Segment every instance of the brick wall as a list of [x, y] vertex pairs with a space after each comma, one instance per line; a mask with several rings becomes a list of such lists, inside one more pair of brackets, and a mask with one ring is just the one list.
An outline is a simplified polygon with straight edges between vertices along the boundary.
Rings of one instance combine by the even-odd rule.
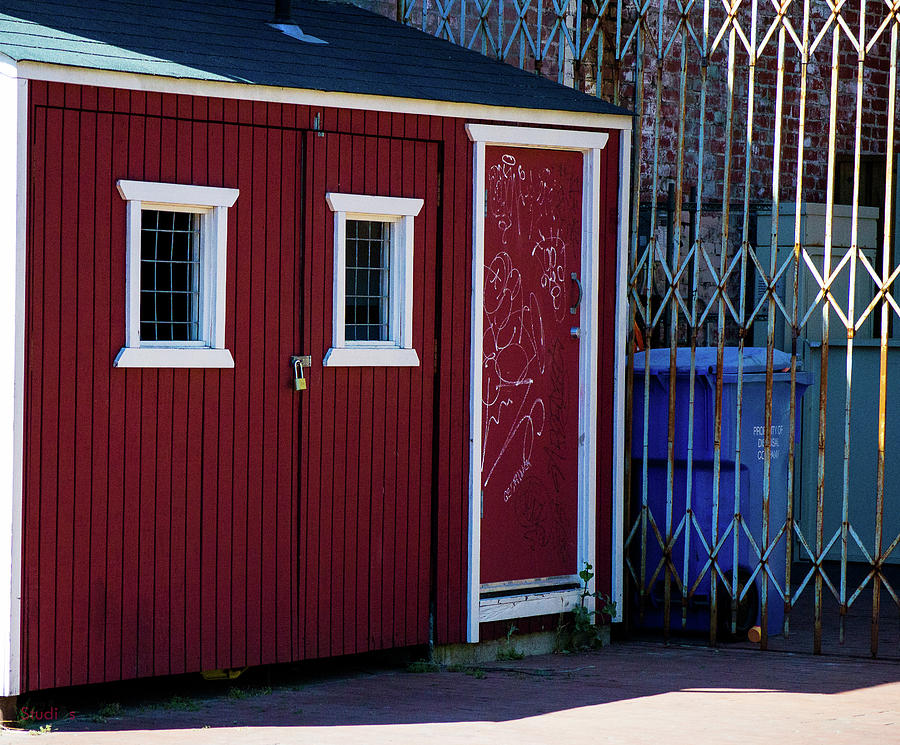
[[[752, 133], [748, 125], [748, 96], [751, 83], [750, 58], [739, 36], [735, 33], [734, 76], [729, 80], [729, 32], [709, 55], [706, 70], [703, 199], [722, 199], [726, 185], [729, 98], [732, 104], [730, 198], [739, 202], [744, 196], [745, 166], [750, 140], [750, 200], [771, 200], [773, 193], [772, 174], [775, 161], [779, 33], [772, 34], [758, 56], [753, 77]], [[676, 39], [659, 64], [656, 58], [657, 17], [651, 17], [645, 47], [642, 141], [642, 197], [651, 197], [653, 166], [658, 123], [658, 194], [663, 194], [669, 181], [676, 180], [681, 68], [681, 32], [676, 30], [677, 17], [664, 18], [664, 46], [675, 33]], [[830, 28], [812, 53], [807, 67], [806, 120], [803, 142], [803, 200], [825, 202], [828, 181], [829, 121], [831, 106], [832, 48], [833, 34]], [[861, 132], [859, 151], [864, 158], [886, 155], [890, 62], [889, 29], [868, 50], [862, 71]], [[795, 198], [801, 105], [801, 62], [799, 49], [786, 33], [782, 99], [779, 194], [782, 199]], [[839, 46], [835, 154], [837, 159], [851, 159], [856, 149], [857, 52], [842, 28]], [[697, 43], [688, 35], [684, 164], [683, 178], [688, 186], [698, 184], [702, 77], [701, 54]], [[614, 78], [619, 77], [620, 102], [637, 110], [634, 41], [617, 69], [612, 64], [603, 71], [603, 93], [609, 97], [614, 91]], [[774, 19], [772, 8], [760, 3], [757, 40], [761, 41]], [[826, 23], [826, 3], [813, 3], [812, 33], [818, 35]], [[847, 27], [858, 34], [858, 11], [845, 7], [841, 13]], [[791, 6], [788, 15], [799, 36], [803, 27], [802, 6]], [[745, 35], [751, 34], [749, 4], [737, 16]], [[884, 14], [877, 8], [877, 22], [868, 21], [866, 39], [869, 44]], [[721, 6], [711, 16], [710, 28], [719, 29], [725, 20]], [[693, 18], [698, 40], [702, 29], [699, 12]], [[614, 39], [615, 29], [609, 18], [606, 24], [608, 35]]]
[[[465, 43], [475, 49], [554, 79], [561, 79], [594, 95], [599, 70], [602, 95], [636, 111], [636, 37], [626, 42], [638, 19], [633, 5], [622, 10], [621, 59], [616, 61], [616, 4], [601, 7], [588, 0], [581, 3], [580, 35], [575, 3], [562, 5], [569, 34], [560, 74], [559, 42], [561, 34], [554, 2], [543, 0], [539, 45], [537, 3], [529, 5], [524, 24], [518, 24], [514, 4], [506, 2], [501, 25], [498, 2], [491, 3], [479, 29], [477, 4], [467, 3]], [[773, 197], [772, 173], [775, 160], [779, 33], [769, 34], [756, 62], [753, 89], [752, 133], [747, 124], [751, 61], [739, 34], [734, 34], [734, 78], [729, 85], [729, 30], [710, 53], [706, 65], [702, 199], [722, 201], [727, 187], [730, 201], [743, 201], [746, 159], [750, 153], [749, 199], [764, 202]], [[654, 184], [654, 162], [658, 163], [656, 189], [661, 196], [677, 177], [682, 34], [675, 4], [668, 3], [662, 20], [654, 8], [644, 17], [643, 112], [641, 142], [641, 198], [649, 200]], [[803, 200], [825, 202], [827, 190], [833, 23], [814, 48], [807, 67], [806, 120], [803, 142]], [[890, 61], [888, 28], [867, 52], [863, 68], [860, 153], [865, 159], [885, 155]], [[703, 4], [698, 2], [690, 11], [687, 37], [683, 180], [686, 192], [699, 184], [701, 109]], [[790, 34], [785, 34], [779, 192], [781, 199], [795, 199], [801, 104], [801, 54]], [[840, 32], [835, 155], [838, 160], [851, 160], [856, 148], [857, 52], [843, 27]], [[459, 41], [459, 4], [454, 4], [449, 26], [442, 23], [435, 0], [419, 0], [408, 15], [411, 25], [421, 28], [424, 9], [426, 31]], [[392, 18], [401, 18], [400, 0], [353, 0], [354, 4]], [[811, 2], [811, 38], [819, 37], [832, 12], [824, 0]], [[759, 2], [756, 41], [761, 43], [777, 17], [771, 4]], [[802, 4], [791, 3], [785, 14], [800, 41], [803, 27]], [[751, 3], [744, 2], [735, 16], [745, 37], [752, 36]], [[710, 17], [711, 45], [726, 19], [722, 5], [712, 4]], [[866, 44], [872, 39], [886, 12], [873, 5], [867, 20]], [[860, 11], [847, 5], [840, 11], [847, 29], [858, 35]], [[726, 183], [729, 99], [732, 107], [730, 183]], [[664, 53], [660, 62], [657, 57], [660, 22]], [[575, 45], [583, 54], [572, 54]]]

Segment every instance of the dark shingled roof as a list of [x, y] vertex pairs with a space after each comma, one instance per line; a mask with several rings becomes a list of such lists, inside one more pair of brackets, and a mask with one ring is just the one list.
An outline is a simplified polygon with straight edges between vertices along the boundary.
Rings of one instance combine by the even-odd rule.
[[440, 101], [606, 114], [629, 114], [625, 110], [348, 4], [293, 0], [293, 18], [303, 32], [329, 42], [321, 45], [299, 41], [271, 27], [276, 0], [2, 0], [0, 7], [0, 52], [17, 61], [28, 61], [161, 76]]

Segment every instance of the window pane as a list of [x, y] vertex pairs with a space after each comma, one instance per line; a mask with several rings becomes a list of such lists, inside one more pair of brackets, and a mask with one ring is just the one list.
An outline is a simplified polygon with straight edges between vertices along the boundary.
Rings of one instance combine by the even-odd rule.
[[153, 210], [142, 210], [141, 259], [140, 334], [144, 341], [193, 341], [199, 339], [200, 278], [200, 214]]
[[390, 288], [389, 245], [390, 227], [389, 223], [360, 220], [348, 220], [346, 224], [346, 271], [345, 340], [350, 341], [385, 341], [390, 339], [389, 319], [390, 313]]

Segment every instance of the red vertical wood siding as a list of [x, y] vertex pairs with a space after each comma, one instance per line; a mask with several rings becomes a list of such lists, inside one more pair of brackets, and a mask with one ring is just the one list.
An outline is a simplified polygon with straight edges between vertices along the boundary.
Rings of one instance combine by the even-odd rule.
[[[326, 656], [427, 641], [430, 597], [435, 603], [435, 638], [438, 643], [464, 640], [466, 618], [470, 284], [472, 152], [462, 120], [159, 94], [34, 82], [30, 83], [23, 605], [22, 658], [23, 690]], [[236, 361], [234, 370], [115, 369], [111, 363], [124, 342], [125, 206], [114, 185], [121, 178], [237, 186], [241, 195], [229, 213], [226, 342]], [[423, 196], [427, 203], [416, 224], [416, 267], [434, 278], [416, 289], [416, 339], [429, 340], [416, 380], [397, 370], [322, 369], [320, 354], [330, 346], [332, 217], [320, 195], [336, 190]], [[299, 352], [315, 353], [318, 396], [299, 397], [289, 388], [286, 359]], [[598, 463], [601, 484], [612, 466]], [[325, 136], [311, 131], [317, 114]], [[609, 520], [598, 512], [598, 524], [608, 532]]]
[[615, 469], [612, 444], [615, 438], [616, 308], [618, 273], [617, 263], [619, 210], [619, 159], [620, 133], [610, 130], [607, 144], [601, 153], [599, 184], [599, 237], [598, 282], [599, 291], [597, 424], [596, 437], [597, 446], [596, 481], [596, 554], [595, 571], [597, 588], [608, 594], [611, 588], [613, 545], [613, 496]]
[[[304, 350], [314, 354], [308, 393], [304, 394], [300, 474], [307, 473], [306, 505], [301, 507], [301, 568], [305, 567], [307, 600], [303, 635], [308, 654], [331, 655], [357, 650], [427, 643], [428, 639], [428, 599], [430, 590], [432, 485], [431, 480], [434, 368], [434, 339], [437, 184], [436, 171], [421, 181], [417, 175], [439, 144], [417, 140], [327, 132], [307, 134], [308, 170], [312, 177], [306, 197], [312, 252], [305, 261], [304, 316], [310, 318], [310, 339]], [[424, 198], [425, 204], [415, 223], [415, 308], [412, 340], [421, 360], [418, 368], [326, 368], [321, 365], [322, 353], [330, 347], [333, 268], [331, 253], [321, 249], [329, 244], [334, 228], [333, 213], [327, 209], [325, 194], [336, 191]], [[407, 512], [417, 515], [430, 527], [410, 539], [405, 530]], [[409, 416], [409, 397], [418, 396], [422, 416]], [[376, 131], [377, 121], [366, 121], [363, 131]]]

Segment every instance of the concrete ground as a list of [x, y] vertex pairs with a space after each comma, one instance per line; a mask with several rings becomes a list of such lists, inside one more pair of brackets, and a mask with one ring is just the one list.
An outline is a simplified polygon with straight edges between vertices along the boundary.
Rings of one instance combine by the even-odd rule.
[[392, 667], [370, 658], [253, 672], [248, 679], [214, 684], [191, 678], [56, 691], [52, 697], [18, 702], [34, 717], [49, 713], [50, 733], [35, 729], [44, 721], [32, 721], [32, 731], [0, 731], [0, 743], [99, 744], [237, 743], [242, 745], [370, 743], [487, 744], [651, 743], [659, 745], [747, 743], [900, 744], [900, 663], [740, 649], [619, 642], [596, 652], [573, 655], [552, 655], [491, 663], [455, 671]]

